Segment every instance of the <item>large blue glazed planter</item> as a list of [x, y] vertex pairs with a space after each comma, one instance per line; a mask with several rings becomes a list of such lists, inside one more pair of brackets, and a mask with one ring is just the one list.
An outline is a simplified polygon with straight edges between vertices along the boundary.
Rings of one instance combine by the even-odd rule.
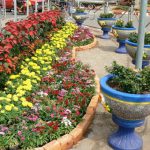
[[110, 39], [110, 37], [108, 33], [110, 32], [112, 27], [114, 24], [116, 20], [116, 18], [97, 18], [97, 21], [101, 28], [102, 28], [103, 34], [101, 37], [103, 39]]
[[[132, 41], [127, 40], [125, 46], [126, 44], [126, 48], [128, 53], [132, 58], [132, 59], [133, 64], [137, 63], [135, 62], [136, 54], [138, 46], [138, 44], [136, 43], [130, 42]], [[150, 62], [150, 45], [144, 45], [144, 51], [142, 65], [143, 68], [148, 65], [150, 64], [149, 60]]]
[[119, 46], [115, 51], [115, 52], [123, 54], [127, 53], [127, 51], [125, 45], [126, 41], [130, 34], [131, 33], [136, 31], [136, 28], [132, 27], [133, 28], [125, 28], [113, 26], [113, 28], [112, 26], [113, 32], [117, 39], [118, 44], [119, 42]]
[[87, 13], [82, 12], [84, 13], [79, 13], [75, 12], [77, 13], [73, 13], [73, 15], [72, 15], [76, 22], [78, 26], [81, 26], [86, 19], [87, 19]]
[[131, 94], [118, 91], [110, 87], [107, 83], [109, 80], [113, 78], [113, 75], [109, 74], [101, 79], [100, 83], [101, 89], [102, 92], [106, 102], [108, 104], [112, 110], [112, 118], [115, 123], [119, 126], [118, 130], [109, 137], [108, 140], [109, 145], [115, 150], [142, 150], [143, 144], [143, 142], [141, 138], [134, 130], [135, 128], [140, 126], [143, 125], [146, 115], [147, 117], [150, 113], [150, 94]]

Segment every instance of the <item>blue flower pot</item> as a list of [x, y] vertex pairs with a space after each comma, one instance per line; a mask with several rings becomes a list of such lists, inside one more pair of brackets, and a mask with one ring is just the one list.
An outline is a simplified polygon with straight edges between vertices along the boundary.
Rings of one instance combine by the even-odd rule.
[[[126, 48], [128, 52], [128, 53], [132, 58], [133, 62], [132, 60], [133, 64], [135, 64], [136, 54], [138, 46], [138, 44], [136, 43], [130, 42], [132, 41], [127, 40], [125, 46], [126, 44]], [[148, 65], [149, 65], [150, 57], [150, 45], [144, 45], [144, 51], [143, 58], [142, 67], [144, 67]]]
[[127, 51], [125, 45], [126, 41], [130, 34], [130, 33], [135, 32], [136, 28], [132, 27], [134, 28], [124, 28], [120, 27], [112, 26], [113, 32], [115, 35], [117, 39], [118, 44], [119, 42], [119, 47], [117, 48], [115, 52], [118, 53], [124, 54], [128, 52]]
[[111, 30], [112, 24], [113, 26], [116, 20], [116, 18], [97, 18], [97, 21], [101, 28], [103, 32], [103, 35], [100, 37], [103, 39], [110, 39], [109, 33]]
[[75, 20], [77, 25], [80, 26], [84, 23], [83, 22], [87, 19], [87, 13], [73, 13], [73, 15], [72, 15]]
[[110, 87], [107, 83], [109, 80], [113, 78], [113, 75], [108, 75], [104, 77], [103, 77], [100, 82], [101, 90], [105, 99], [106, 103], [109, 105], [112, 110], [112, 118], [115, 123], [119, 126], [118, 130], [109, 137], [108, 140], [109, 145], [115, 150], [141, 150], [143, 145], [143, 142], [140, 136], [136, 133], [135, 132], [135, 128], [140, 126], [143, 125], [146, 115], [147, 117], [150, 113], [150, 94], [131, 94], [118, 91]]

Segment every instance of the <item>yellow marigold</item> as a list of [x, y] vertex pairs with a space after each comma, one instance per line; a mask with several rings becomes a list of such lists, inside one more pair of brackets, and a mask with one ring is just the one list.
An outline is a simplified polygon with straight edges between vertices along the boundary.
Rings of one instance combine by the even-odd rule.
[[30, 102], [29, 101], [27, 105], [31, 108], [33, 107], [33, 104]]
[[2, 105], [0, 105], [0, 110], [2, 107]]
[[26, 101], [26, 98], [25, 97], [21, 97], [20, 100], [22, 101]]
[[8, 102], [10, 102], [12, 100], [9, 98], [4, 99]]
[[23, 101], [22, 104], [22, 106], [26, 107], [27, 105], [28, 107], [28, 102], [27, 101]]
[[12, 106], [10, 105], [6, 105], [5, 108], [6, 111], [11, 111], [12, 110]]
[[3, 100], [7, 99], [5, 98], [7, 97], [0, 97], [0, 101]]
[[14, 101], [18, 101], [18, 99], [17, 95], [14, 95], [13, 98]]
[[0, 112], [3, 113], [5, 113], [5, 110], [1, 110]]
[[12, 98], [12, 94], [9, 94], [8, 93], [7, 98], [11, 99]]
[[15, 106], [13, 109], [16, 111], [18, 111], [18, 107]]

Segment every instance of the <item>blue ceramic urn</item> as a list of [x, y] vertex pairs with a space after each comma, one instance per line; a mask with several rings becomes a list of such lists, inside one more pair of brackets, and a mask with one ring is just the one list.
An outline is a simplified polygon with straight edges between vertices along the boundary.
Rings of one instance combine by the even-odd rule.
[[110, 136], [108, 140], [109, 145], [115, 150], [142, 150], [143, 142], [140, 136], [134, 131], [136, 127], [143, 125], [146, 115], [147, 117], [150, 113], [150, 94], [131, 94], [118, 91], [110, 87], [107, 83], [109, 80], [113, 78], [113, 75], [109, 74], [101, 79], [100, 83], [101, 89], [101, 91], [104, 97], [106, 102], [110, 107], [112, 111], [112, 118], [115, 123], [119, 126], [118, 131], [117, 131]]
[[117, 39], [118, 44], [119, 42], [119, 47], [117, 48], [115, 52], [123, 54], [128, 52], [127, 51], [125, 45], [126, 41], [130, 34], [131, 33], [135, 32], [136, 30], [137, 29], [133, 27], [129, 28], [121, 27], [114, 26], [113, 27], [112, 26], [113, 32]]
[[110, 39], [110, 37], [108, 33], [110, 32], [112, 27], [114, 24], [116, 20], [116, 18], [99, 18], [101, 17], [97, 18], [97, 21], [101, 28], [103, 32], [103, 35], [100, 37], [103, 39]]

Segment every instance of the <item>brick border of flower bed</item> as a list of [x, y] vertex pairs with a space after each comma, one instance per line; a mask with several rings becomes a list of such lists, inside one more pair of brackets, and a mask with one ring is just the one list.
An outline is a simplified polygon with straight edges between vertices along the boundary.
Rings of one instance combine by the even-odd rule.
[[[83, 138], [83, 136], [87, 130], [92, 121], [92, 120], [94, 117], [95, 112], [99, 102], [99, 99], [101, 99], [100, 92], [99, 78], [96, 75], [95, 77], [95, 81], [96, 85], [95, 89], [96, 93], [95, 94], [92, 98], [90, 102], [90, 103], [87, 108], [86, 113], [83, 117], [82, 119], [83, 119], [69, 134], [65, 134], [65, 135], [61, 137], [56, 140], [54, 140], [43, 146], [44, 147], [35, 148], [35, 150], [68, 150], [70, 148]], [[75, 59], [75, 56], [76, 48], [73, 48], [72, 53], [72, 58]]]
[[75, 51], [81, 51], [85, 50], [90, 49], [96, 46], [97, 42], [97, 40], [95, 36], [94, 37], [94, 41], [90, 44], [83, 46], [73, 47], [77, 50]]

